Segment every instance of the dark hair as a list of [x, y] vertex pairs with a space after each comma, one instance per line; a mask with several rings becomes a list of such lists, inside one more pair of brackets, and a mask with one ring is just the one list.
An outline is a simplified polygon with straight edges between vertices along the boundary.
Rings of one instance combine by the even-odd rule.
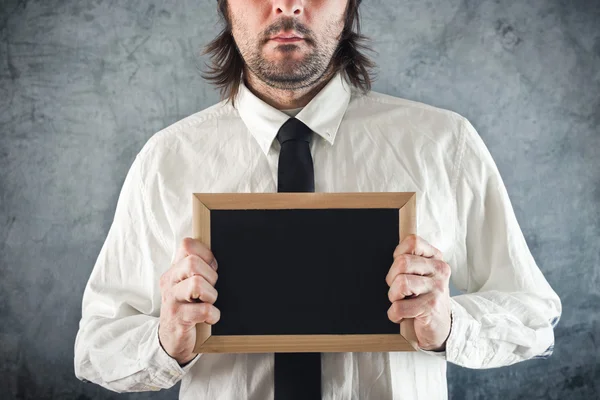
[[[218, 10], [220, 18], [224, 21], [225, 26], [216, 38], [205, 46], [202, 55], [210, 54], [211, 65], [204, 64], [210, 69], [203, 72], [202, 77], [219, 88], [222, 99], [227, 99], [234, 105], [241, 81], [244, 65], [244, 61], [238, 50], [232, 34], [231, 22], [229, 18], [227, 0], [218, 0]], [[363, 54], [361, 50], [374, 51], [370, 47], [362, 43], [370, 39], [360, 33], [359, 6], [360, 0], [348, 0], [344, 28], [337, 48], [333, 55], [333, 64], [334, 72], [340, 72], [353, 85], [359, 88], [365, 93], [371, 90], [374, 73], [372, 72], [376, 65], [372, 60]]]

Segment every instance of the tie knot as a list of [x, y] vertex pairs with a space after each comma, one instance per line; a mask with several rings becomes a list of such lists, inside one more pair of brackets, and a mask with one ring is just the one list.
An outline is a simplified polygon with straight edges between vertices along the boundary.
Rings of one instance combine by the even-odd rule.
[[301, 121], [295, 118], [289, 118], [280, 128], [277, 135], [277, 139], [281, 145], [290, 140], [303, 141], [310, 143], [311, 136], [312, 132], [310, 128]]

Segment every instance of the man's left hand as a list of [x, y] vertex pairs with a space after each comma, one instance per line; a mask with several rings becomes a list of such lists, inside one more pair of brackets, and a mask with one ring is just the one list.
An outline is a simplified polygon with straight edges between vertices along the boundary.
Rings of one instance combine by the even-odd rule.
[[441, 251], [434, 247], [417, 235], [408, 235], [396, 248], [393, 255], [394, 261], [386, 277], [386, 281], [389, 287], [388, 297], [392, 304], [388, 311], [388, 317], [393, 323], [398, 323], [405, 318], [414, 318], [414, 328], [419, 347], [424, 350], [441, 351], [445, 350], [447, 339], [450, 333], [451, 325], [451, 313], [449, 289], [449, 281], [451, 270], [448, 264], [443, 260]]

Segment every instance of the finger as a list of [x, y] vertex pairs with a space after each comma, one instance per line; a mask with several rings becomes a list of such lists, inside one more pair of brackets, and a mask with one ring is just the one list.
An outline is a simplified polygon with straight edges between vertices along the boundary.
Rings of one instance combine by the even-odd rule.
[[214, 287], [205, 279], [201, 276], [195, 275], [178, 283], [172, 288], [171, 292], [173, 300], [180, 302], [195, 302], [198, 300], [212, 304], [217, 300], [218, 293]]
[[400, 255], [405, 254], [417, 255], [418, 256], [443, 260], [443, 256], [441, 251], [430, 244], [419, 236], [412, 234], [404, 238], [396, 248], [393, 254], [394, 259], [395, 258]]
[[418, 296], [429, 292], [433, 290], [435, 283], [433, 278], [429, 277], [405, 274], [398, 274], [395, 278], [388, 292], [388, 298], [392, 303], [410, 296]]
[[386, 276], [386, 282], [390, 287], [397, 275], [402, 274], [409, 274], [425, 276], [426, 275], [430, 276], [434, 274], [438, 271], [444, 270], [447, 267], [445, 262], [437, 259], [425, 258], [420, 256], [404, 254], [395, 258]]
[[218, 269], [218, 265], [217, 261], [212, 252], [205, 244], [198, 239], [187, 237], [183, 239], [181, 244], [177, 251], [173, 265], [179, 262], [186, 257], [190, 255], [195, 255], [201, 258], [216, 271]]
[[428, 312], [432, 309], [435, 299], [435, 295], [432, 291], [428, 293], [414, 298], [395, 301], [388, 310], [388, 318], [393, 322], [397, 323], [406, 318], [417, 318]]
[[179, 308], [178, 315], [183, 325], [188, 325], [195, 324], [204, 322], [211, 325], [217, 323], [220, 319], [220, 310], [213, 305], [208, 303], [183, 303]]
[[205, 279], [214, 287], [218, 278], [218, 273], [211, 268], [203, 259], [195, 255], [191, 254], [184, 258], [165, 273], [168, 276], [164, 279], [168, 280], [169, 287], [171, 287], [182, 281], [190, 278], [193, 276], [200, 275]]

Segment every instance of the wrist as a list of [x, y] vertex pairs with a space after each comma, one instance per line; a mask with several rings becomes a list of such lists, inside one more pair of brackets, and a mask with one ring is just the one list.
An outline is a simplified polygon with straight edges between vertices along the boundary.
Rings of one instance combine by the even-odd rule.
[[450, 335], [452, 331], [452, 321], [453, 323], [452, 313], [450, 313], [450, 322], [448, 332], [445, 339], [444, 340], [441, 344], [436, 346], [432, 346], [431, 348], [423, 348], [423, 350], [437, 352], [444, 352], [446, 349], [446, 344]]
[[190, 359], [189, 357], [181, 361], [176, 359], [177, 363], [178, 361], [179, 366], [183, 368], [184, 367], [188, 364], [194, 360], [197, 355], [198, 354], [193, 354]]

